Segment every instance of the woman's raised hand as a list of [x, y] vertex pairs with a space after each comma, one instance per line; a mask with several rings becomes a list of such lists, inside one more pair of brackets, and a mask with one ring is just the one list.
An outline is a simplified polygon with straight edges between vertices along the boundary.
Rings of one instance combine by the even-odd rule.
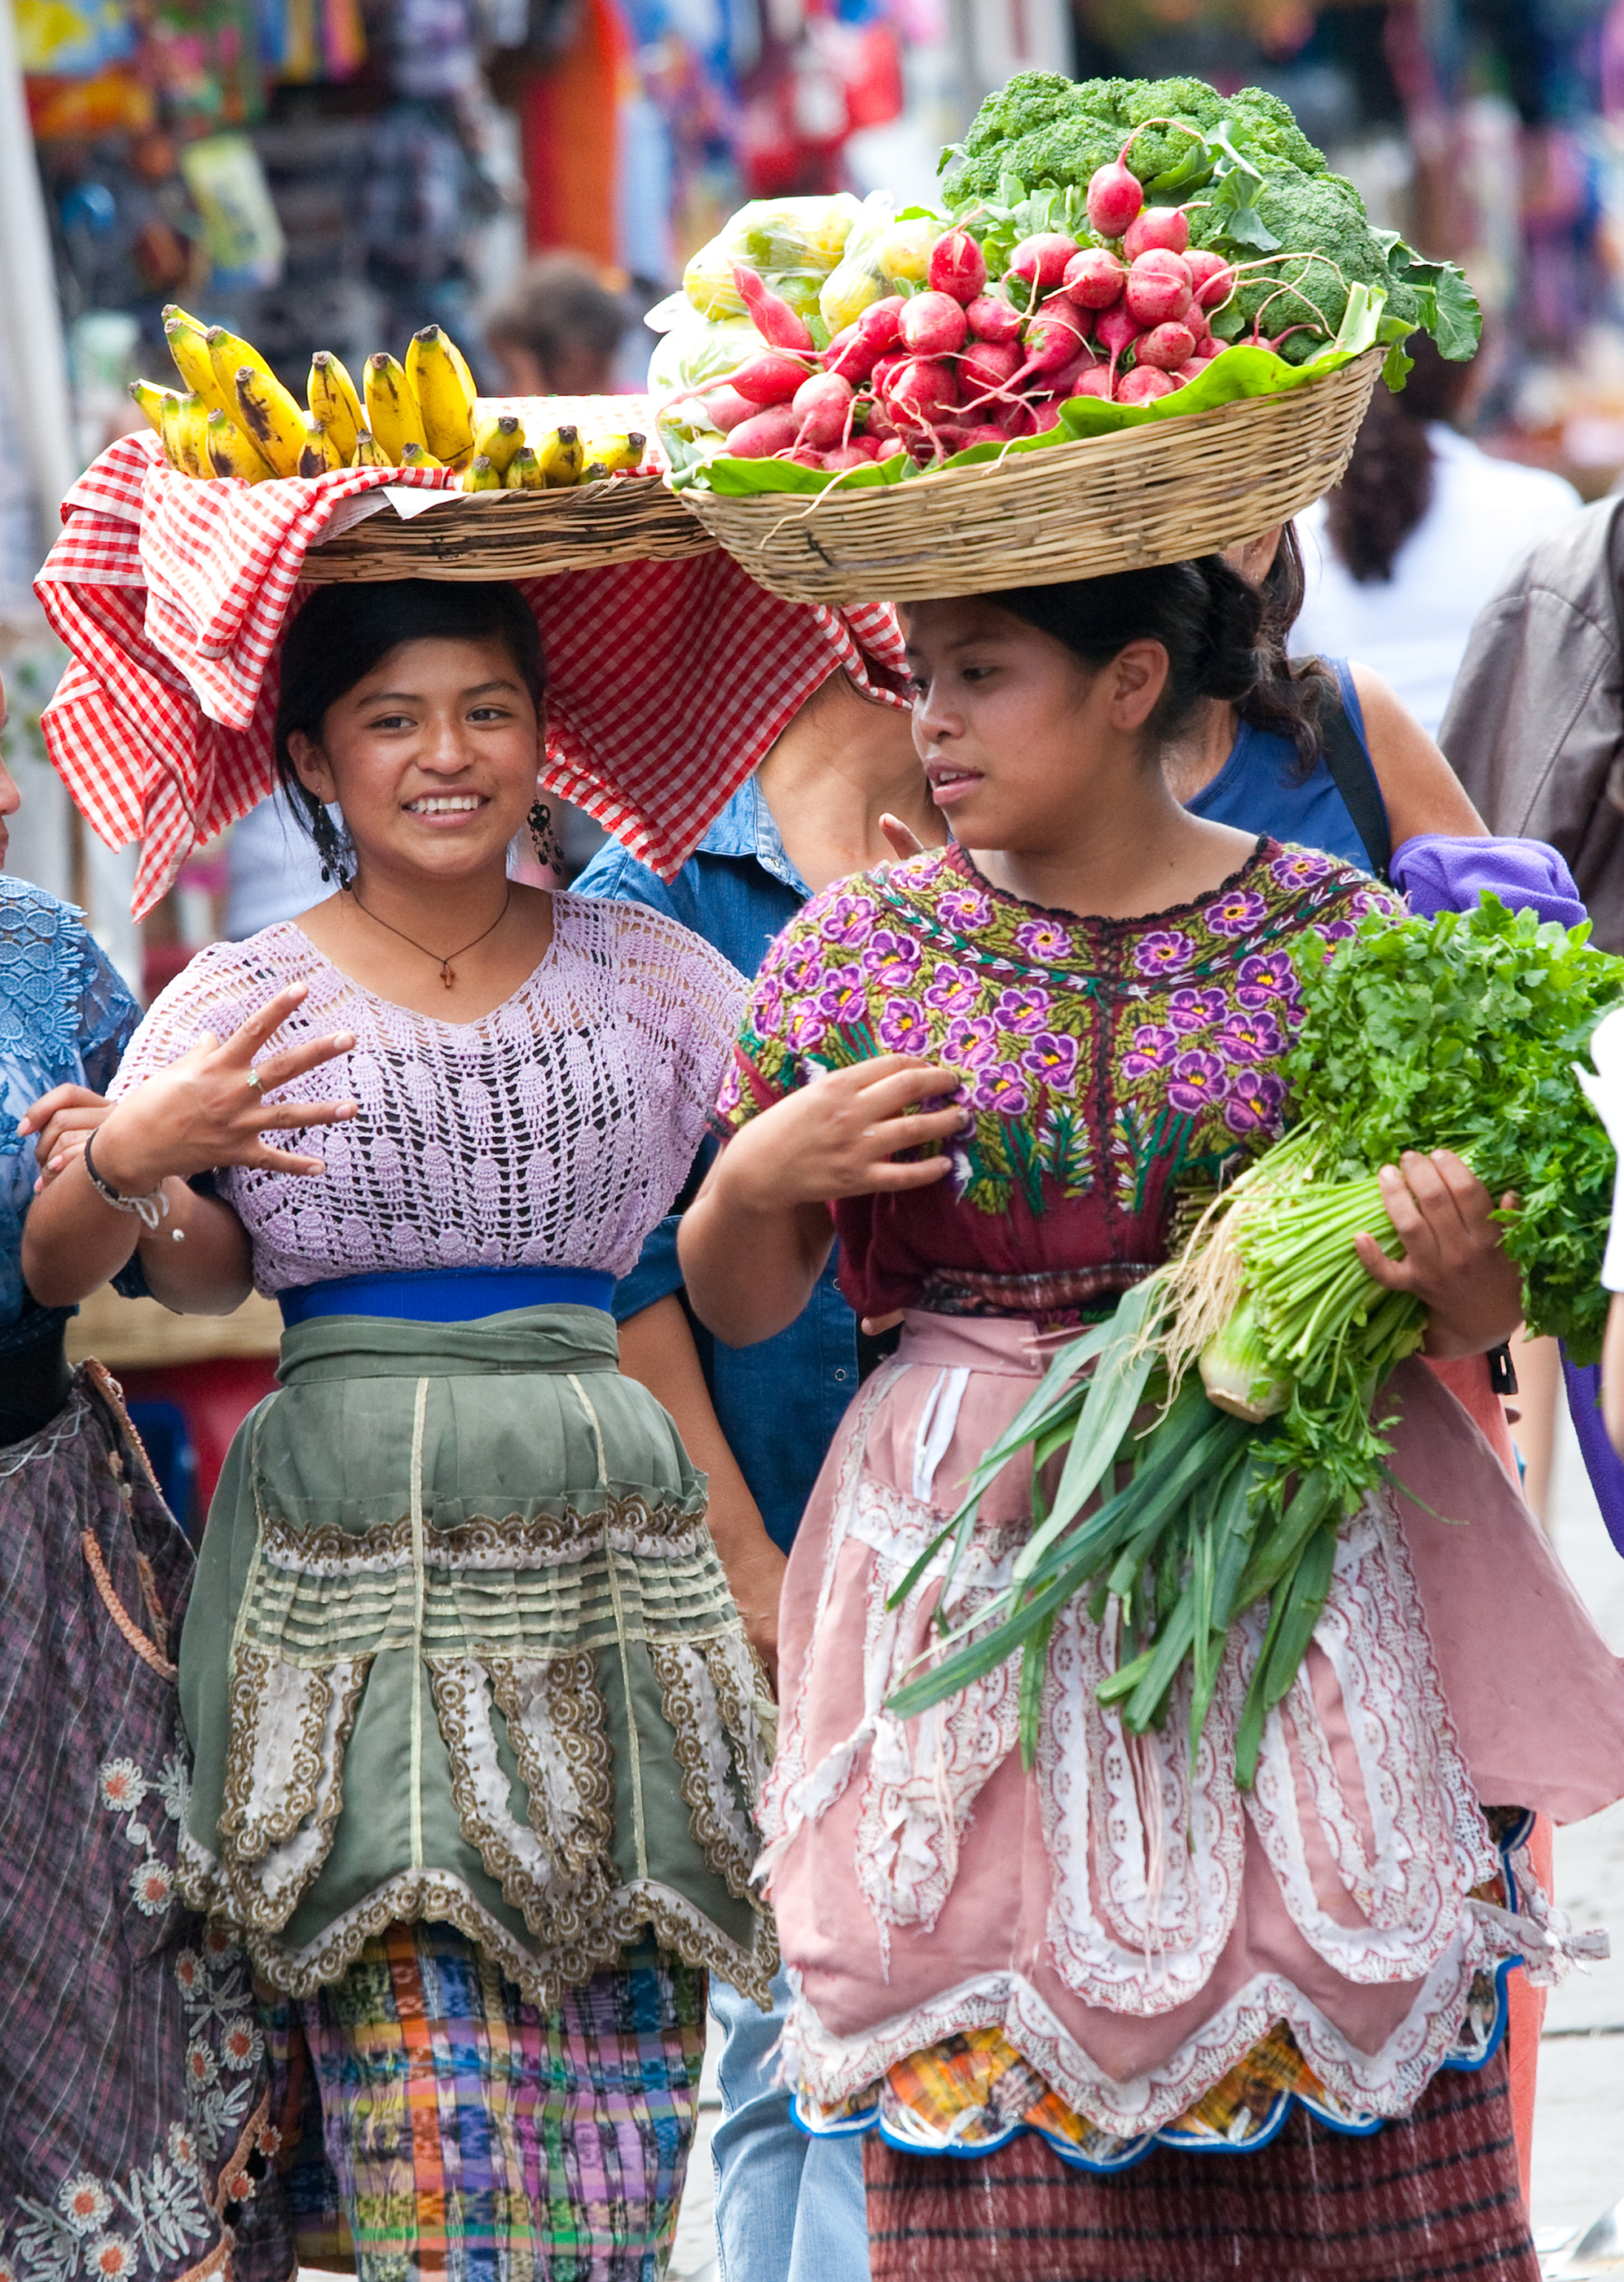
[[[1405, 1251], [1399, 1260], [1389, 1259], [1370, 1234], [1355, 1236], [1355, 1246], [1367, 1272], [1387, 1289], [1411, 1292], [1427, 1307], [1431, 1320], [1425, 1351], [1439, 1361], [1489, 1351], [1507, 1339], [1522, 1319], [1521, 1281], [1516, 1264], [1504, 1250], [1492, 1196], [1459, 1157], [1446, 1149], [1427, 1153], [1405, 1152], [1399, 1165], [1380, 1168], [1382, 1202]], [[1501, 1210], [1514, 1209], [1519, 1199], [1511, 1192], [1501, 1199]]]
[[930, 1186], [951, 1169], [946, 1153], [899, 1164], [897, 1153], [955, 1137], [971, 1124], [971, 1114], [954, 1099], [962, 1083], [957, 1074], [913, 1056], [888, 1053], [826, 1075], [784, 1098], [739, 1132], [724, 1151], [716, 1170], [738, 1202], [751, 1210], [771, 1210]]
[[207, 1032], [196, 1046], [122, 1096], [94, 1133], [96, 1168], [101, 1178], [124, 1196], [149, 1194], [168, 1176], [186, 1176], [227, 1164], [312, 1176], [324, 1170], [322, 1160], [269, 1146], [265, 1133], [335, 1124], [356, 1116], [359, 1105], [352, 1099], [280, 1105], [267, 1098], [276, 1089], [352, 1048], [354, 1036], [347, 1032], [315, 1038], [256, 1060], [265, 1044], [305, 999], [308, 987], [301, 982], [281, 990], [221, 1045]]
[[112, 1105], [92, 1090], [73, 1084], [57, 1086], [30, 1106], [17, 1123], [19, 1136], [37, 1135], [35, 1154], [41, 1171], [35, 1184], [36, 1192], [46, 1186], [81, 1154], [87, 1139], [111, 1114]]

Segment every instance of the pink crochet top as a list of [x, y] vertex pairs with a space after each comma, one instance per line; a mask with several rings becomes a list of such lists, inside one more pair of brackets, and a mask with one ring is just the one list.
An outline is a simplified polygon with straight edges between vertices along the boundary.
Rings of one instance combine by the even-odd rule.
[[351, 1029], [356, 1048], [296, 1081], [275, 1098], [312, 1101], [353, 1096], [361, 1106], [353, 1122], [272, 1137], [326, 1161], [322, 1177], [226, 1168], [216, 1180], [252, 1239], [254, 1283], [264, 1292], [368, 1270], [544, 1263], [626, 1275], [684, 1181], [730, 1058], [746, 989], [743, 978], [704, 942], [666, 917], [635, 905], [557, 894], [553, 940], [542, 963], [505, 1003], [471, 1023], [439, 1021], [367, 993], [323, 958], [296, 922], [279, 923], [242, 942], [209, 945], [157, 999], [135, 1033], [109, 1092], [114, 1098], [189, 1049], [205, 1030], [223, 1040], [282, 987], [305, 979], [310, 995], [275, 1042]]

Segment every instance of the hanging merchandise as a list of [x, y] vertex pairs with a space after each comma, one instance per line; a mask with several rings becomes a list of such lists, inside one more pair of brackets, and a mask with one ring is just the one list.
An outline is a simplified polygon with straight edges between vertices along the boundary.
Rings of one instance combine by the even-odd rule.
[[270, 285], [279, 277], [287, 247], [258, 153], [250, 141], [241, 135], [220, 135], [192, 144], [181, 152], [181, 172], [203, 221], [203, 235], [214, 286], [222, 289]]

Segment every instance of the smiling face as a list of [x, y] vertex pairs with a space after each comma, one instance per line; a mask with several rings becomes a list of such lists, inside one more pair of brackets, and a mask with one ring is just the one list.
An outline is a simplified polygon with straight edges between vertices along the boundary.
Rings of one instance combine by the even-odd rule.
[[1105, 664], [1092, 670], [1059, 641], [979, 597], [909, 604], [901, 613], [915, 691], [914, 738], [934, 801], [960, 842], [976, 849], [1042, 853], [1087, 824], [1089, 815], [1157, 763], [1144, 729], [1166, 679], [1167, 652], [1155, 640], [1132, 641]]
[[360, 880], [373, 873], [441, 881], [471, 879], [504, 865], [506, 850], [536, 796], [542, 730], [537, 710], [512, 657], [501, 641], [424, 640], [399, 645], [327, 710], [319, 741], [296, 731], [288, 749], [304, 785], [324, 802], [337, 802], [355, 846]]

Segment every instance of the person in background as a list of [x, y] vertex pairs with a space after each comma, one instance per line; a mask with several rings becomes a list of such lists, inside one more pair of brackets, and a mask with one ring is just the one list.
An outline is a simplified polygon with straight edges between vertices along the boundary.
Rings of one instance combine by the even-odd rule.
[[1527, 545], [1570, 518], [1582, 502], [1569, 483], [1551, 473], [1491, 457], [1458, 431], [1477, 367], [1445, 361], [1426, 335], [1407, 345], [1415, 365], [1402, 392], [1376, 389], [1342, 483], [1298, 518], [1307, 570], [1306, 594], [1291, 646], [1299, 653], [1357, 656], [1380, 673], [1430, 736], [1435, 737], [1477, 613], [1489, 598], [1502, 572]]
[[[837, 670], [800, 710], [669, 884], [611, 841], [576, 881], [576, 892], [638, 902], [678, 920], [751, 975], [774, 938], [830, 881], [887, 860], [880, 819], [893, 811], [915, 844], [940, 845], [943, 834], [915, 752], [908, 710], [866, 698]], [[648, 1239], [637, 1269], [620, 1285], [615, 1303], [632, 1369], [669, 1408], [681, 1395], [691, 1455], [710, 1471], [710, 1497], [758, 1516], [779, 1554], [778, 1575], [832, 1436], [858, 1386], [889, 1346], [863, 1332], [837, 1285], [832, 1259], [795, 1322], [771, 1339], [740, 1349], [716, 1344], [686, 1311], [676, 1256], [676, 1214]], [[777, 2049], [790, 1993], [780, 1974], [771, 2017], [713, 1975], [710, 2006], [727, 2035], [719, 2073], [723, 2118], [713, 2139], [720, 2265], [724, 2282], [864, 2282], [868, 2259], [861, 2152], [852, 2140], [807, 2138], [793, 2123], [788, 2091], [777, 2084]], [[707, 1396], [716, 1427], [702, 1450], [693, 1441], [693, 1411]], [[669, 1381], [651, 1376], [638, 1356], [661, 1356]]]
[[593, 395], [612, 392], [617, 350], [630, 322], [626, 304], [603, 283], [595, 266], [583, 255], [559, 251], [531, 260], [511, 288], [486, 314], [485, 341], [502, 375], [499, 392], [513, 395]]
[[[175, 1876], [189, 1765], [172, 1657], [195, 1571], [191, 1549], [165, 1503], [112, 1382], [95, 1362], [70, 1371], [64, 1348], [69, 1308], [41, 1304], [24, 1277], [20, 1250], [40, 1185], [77, 1158], [140, 1013], [76, 911], [27, 881], [0, 877], [0, 2273], [133, 2275], [140, 2226], [142, 2282], [179, 2282], [228, 2265], [238, 2282], [291, 2282], [293, 2243], [279, 2191], [259, 2193], [267, 2173], [268, 2089], [246, 1961], [237, 1946], [183, 1905]], [[0, 873], [19, 791], [0, 763]]]

